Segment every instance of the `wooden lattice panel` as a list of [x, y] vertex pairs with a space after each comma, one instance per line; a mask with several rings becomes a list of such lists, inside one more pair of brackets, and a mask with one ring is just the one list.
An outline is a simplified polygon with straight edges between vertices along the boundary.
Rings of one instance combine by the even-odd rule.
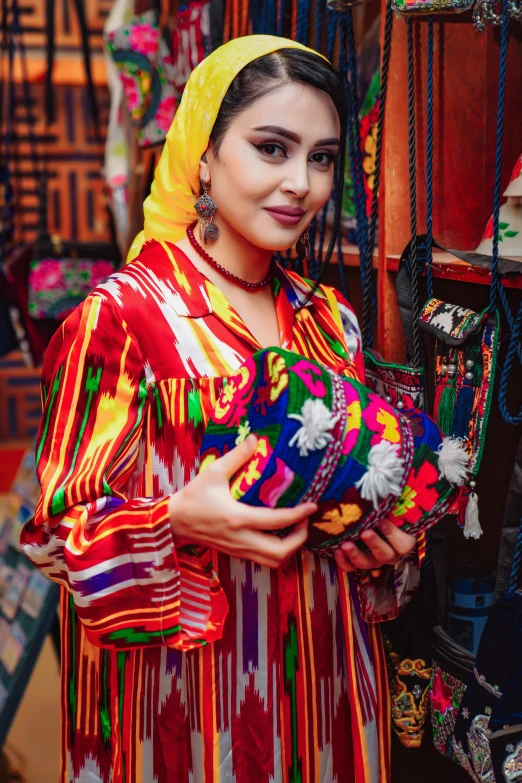
[[[73, 0], [55, 0], [54, 4], [55, 12], [55, 39], [57, 48], [72, 51], [78, 51], [81, 41], [79, 25]], [[46, 25], [45, 0], [21, 0], [21, 19], [24, 30], [26, 45], [34, 49], [44, 49], [46, 40]], [[93, 51], [102, 50], [102, 31], [105, 20], [112, 6], [112, 0], [84, 0], [85, 13], [90, 34], [90, 46]]]
[[14, 352], [0, 360], [0, 441], [23, 440], [32, 440], [36, 435], [41, 416], [40, 375], [42, 369], [26, 367], [20, 352]]
[[[12, 151], [12, 175], [15, 182], [17, 204], [16, 217], [17, 239], [26, 241], [33, 238], [37, 229], [39, 202], [36, 193], [36, 182], [33, 152], [35, 147], [38, 160], [37, 174], [44, 169], [49, 175], [48, 195], [49, 231], [65, 238], [86, 241], [102, 241], [110, 238], [109, 225], [104, 193], [103, 167], [103, 140], [97, 141], [87, 107], [85, 87], [60, 85], [55, 91], [56, 105], [56, 122], [48, 128], [45, 122], [43, 85], [31, 85], [33, 128], [35, 145], [31, 142], [26, 106], [23, 98], [21, 85], [17, 85], [17, 106], [15, 123], [18, 140]], [[108, 94], [106, 88], [97, 88], [98, 100], [101, 112], [101, 131], [107, 126]]]

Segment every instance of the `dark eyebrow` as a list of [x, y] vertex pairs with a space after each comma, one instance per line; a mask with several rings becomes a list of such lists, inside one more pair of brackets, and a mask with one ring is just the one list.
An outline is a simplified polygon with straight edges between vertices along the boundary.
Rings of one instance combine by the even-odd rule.
[[[279, 126], [272, 126], [268, 125], [254, 128], [255, 131], [260, 132], [266, 132], [281, 136], [290, 140], [296, 143], [301, 143], [301, 138], [299, 135]], [[319, 140], [315, 146], [340, 146], [340, 139], [335, 137], [332, 138]]]

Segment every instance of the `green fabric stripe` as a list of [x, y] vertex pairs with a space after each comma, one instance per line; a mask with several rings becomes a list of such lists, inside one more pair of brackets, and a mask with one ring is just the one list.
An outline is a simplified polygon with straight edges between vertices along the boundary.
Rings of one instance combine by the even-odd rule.
[[296, 683], [298, 667], [298, 642], [296, 621], [291, 615], [289, 618], [288, 633], [284, 635], [284, 652], [285, 682], [289, 691], [290, 703], [291, 733], [292, 755], [292, 763], [289, 772], [289, 783], [302, 783], [302, 775], [300, 767], [300, 759], [298, 753], [297, 699], [297, 683]]
[[[50, 420], [56, 396], [59, 390], [63, 373], [63, 366], [61, 366], [55, 376], [52, 387], [50, 401], [47, 407], [47, 410], [44, 427], [36, 455], [36, 468], [41, 457], [42, 451], [46, 442], [50, 423]], [[44, 405], [46, 405], [47, 394], [44, 388]]]
[[51, 509], [53, 515], [57, 515], [65, 510], [65, 487], [68, 481], [73, 474], [82, 440], [87, 424], [94, 394], [97, 394], [99, 390], [102, 371], [99, 367], [94, 377], [92, 368], [88, 367], [87, 378], [85, 385], [85, 390], [88, 394], [88, 399], [82, 423], [73, 454], [70, 469], [61, 486], [57, 490], [53, 497]]
[[108, 654], [107, 650], [103, 650], [102, 653], [101, 679], [102, 685], [102, 693], [100, 701], [100, 721], [102, 736], [104, 743], [108, 742], [111, 736], [111, 728], [109, 706], [108, 700], [107, 677], [107, 658]]

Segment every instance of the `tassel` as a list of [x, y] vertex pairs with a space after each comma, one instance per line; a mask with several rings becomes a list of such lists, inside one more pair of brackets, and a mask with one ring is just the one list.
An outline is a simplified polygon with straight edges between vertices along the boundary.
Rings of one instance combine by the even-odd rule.
[[479, 539], [483, 532], [479, 521], [478, 500], [478, 496], [473, 489], [469, 497], [465, 515], [464, 535], [467, 539], [471, 538], [475, 539]]
[[453, 419], [456, 396], [456, 388], [454, 384], [448, 384], [443, 389], [440, 398], [439, 407], [437, 413], [437, 422], [440, 428], [445, 435], [451, 435], [451, 430]]
[[334, 417], [322, 400], [318, 399], [307, 399], [302, 406], [301, 414], [289, 414], [287, 418], [296, 420], [302, 425], [288, 443], [291, 448], [296, 442], [301, 457], [307, 457], [309, 452], [320, 449], [324, 449], [333, 438], [330, 432], [340, 419], [340, 414]]
[[469, 457], [459, 441], [452, 438], [446, 437], [439, 447], [438, 452], [440, 476], [445, 478], [448, 482], [454, 485], [461, 486], [469, 479]]
[[454, 411], [451, 434], [455, 437], [468, 440], [469, 435], [469, 426], [475, 398], [475, 391], [471, 385], [463, 385], [459, 392]]
[[444, 387], [441, 383], [436, 383], [435, 389], [434, 404], [433, 411], [434, 409], [434, 419], [437, 420], [438, 412], [441, 398]]
[[402, 482], [404, 471], [404, 464], [398, 453], [399, 446], [383, 440], [371, 448], [368, 457], [368, 470], [354, 486], [360, 490], [362, 498], [372, 502], [376, 510], [379, 505], [379, 498], [385, 498], [391, 494], [400, 497], [402, 490]]

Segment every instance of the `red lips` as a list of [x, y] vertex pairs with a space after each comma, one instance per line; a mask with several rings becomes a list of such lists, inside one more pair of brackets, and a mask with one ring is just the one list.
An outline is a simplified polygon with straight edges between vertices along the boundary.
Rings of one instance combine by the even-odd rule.
[[276, 206], [272, 207], [266, 207], [265, 209], [275, 220], [284, 225], [295, 225], [300, 222], [301, 218], [305, 214], [305, 210], [296, 207], [286, 206]]

